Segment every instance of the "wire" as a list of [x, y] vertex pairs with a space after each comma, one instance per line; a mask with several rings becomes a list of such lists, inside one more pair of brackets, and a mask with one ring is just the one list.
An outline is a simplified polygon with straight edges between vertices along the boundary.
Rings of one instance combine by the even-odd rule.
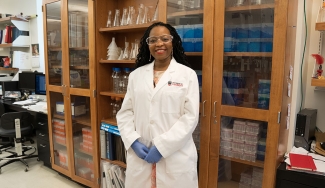
[[300, 112], [302, 108], [303, 99], [304, 101], [303, 88], [302, 74], [302, 70], [304, 62], [305, 51], [306, 49], [307, 33], [308, 32], [307, 29], [306, 12], [306, 0], [304, 0], [304, 13], [305, 29], [305, 36], [304, 45], [303, 54], [301, 62], [300, 72], [300, 76], [301, 92], [301, 97]]

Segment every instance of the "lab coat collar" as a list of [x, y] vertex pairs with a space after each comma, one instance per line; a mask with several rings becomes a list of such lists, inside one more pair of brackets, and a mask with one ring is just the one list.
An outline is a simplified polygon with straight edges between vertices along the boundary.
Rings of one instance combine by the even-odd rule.
[[152, 99], [159, 90], [169, 82], [167, 81], [172, 81], [172, 74], [175, 72], [177, 64], [176, 60], [173, 57], [167, 69], [160, 79], [158, 83], [154, 89], [153, 86], [153, 71], [154, 61], [146, 67], [146, 82], [148, 86], [152, 92], [151, 99]]

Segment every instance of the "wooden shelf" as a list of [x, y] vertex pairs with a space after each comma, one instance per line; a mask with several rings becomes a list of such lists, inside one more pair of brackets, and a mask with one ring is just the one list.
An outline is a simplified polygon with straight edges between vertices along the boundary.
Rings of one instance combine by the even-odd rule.
[[89, 50], [89, 47], [69, 47], [69, 50]]
[[59, 114], [55, 113], [53, 115], [54, 118], [62, 119], [60, 120], [65, 120], [65, 119], [64, 115]]
[[262, 4], [258, 5], [249, 5], [239, 6], [233, 7], [229, 7], [225, 9], [226, 12], [237, 11], [245, 11], [256, 10], [267, 9], [271, 8], [274, 9], [274, 4]]
[[116, 126], [117, 126], [117, 120], [115, 119], [104, 119], [102, 120], [101, 121], [101, 122]]
[[106, 60], [102, 59], [98, 61], [101, 63], [121, 63], [119, 64], [128, 63], [135, 63], [135, 60]]
[[62, 48], [60, 47], [48, 47], [48, 50], [51, 51], [62, 51]]
[[126, 168], [128, 166], [123, 162], [115, 160], [113, 161], [105, 158], [101, 158], [101, 159], [110, 163], [113, 164], [117, 165], [123, 168]]
[[29, 22], [27, 21], [19, 18], [13, 17], [7, 17], [3, 18], [0, 18], [1, 25], [2, 24], [7, 22], [11, 22], [11, 20], [15, 20]]
[[312, 78], [311, 81], [311, 86], [325, 87], [325, 79], [318, 79]]
[[111, 27], [110, 28], [104, 27], [99, 29], [99, 32], [105, 32], [122, 33], [127, 32], [140, 31], [144, 31], [151, 25], [152, 25], [153, 22], [150, 23], [142, 24], [127, 26]]
[[104, 91], [100, 92], [100, 95], [106, 96], [117, 97], [124, 98], [125, 96], [125, 94], [120, 94], [108, 91]]
[[272, 57], [272, 52], [226, 52], [225, 51], [224, 56], [237, 56], [252, 57]]
[[202, 56], [203, 52], [185, 52], [186, 56]]
[[91, 119], [89, 115], [81, 115], [83, 116], [72, 117], [72, 119], [73, 123], [77, 123], [85, 125], [91, 127]]
[[29, 47], [29, 45], [13, 45], [12, 43], [8, 43], [6, 44], [0, 44], [0, 48], [4, 48], [15, 47]]
[[10, 68], [0, 67], [0, 71], [19, 71], [19, 68]]
[[325, 22], [318, 22], [320, 23], [316, 23], [315, 26], [315, 30], [320, 31], [324, 31], [325, 29]]
[[93, 154], [80, 148], [77, 148], [79, 152], [80, 152], [84, 154], [92, 156]]
[[176, 17], [185, 16], [192, 15], [196, 15], [203, 14], [203, 10], [201, 9], [202, 10], [198, 10], [184, 11], [176, 12], [172, 13], [168, 13], [167, 15], [167, 19], [169, 18]]
[[264, 162], [262, 161], [257, 161], [255, 162], [243, 160], [229, 157], [220, 155], [221, 160], [222, 159], [226, 159], [227, 160], [236, 162], [249, 165], [253, 166], [258, 167], [264, 168]]
[[85, 70], [89, 69], [89, 66], [70, 66], [70, 69], [75, 70], [76, 70], [87, 69]]

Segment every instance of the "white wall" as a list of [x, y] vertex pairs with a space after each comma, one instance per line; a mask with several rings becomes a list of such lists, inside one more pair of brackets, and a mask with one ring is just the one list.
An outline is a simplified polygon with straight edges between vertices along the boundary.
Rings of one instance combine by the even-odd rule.
[[[36, 18], [34, 18], [30, 20], [30, 28], [31, 44], [35, 44], [39, 43], [39, 49], [40, 55], [39, 59], [40, 63], [40, 67], [36, 68], [32, 68], [31, 70], [45, 73], [44, 62], [44, 55], [43, 34], [42, 11], [41, 7], [42, 3], [42, 0], [1, 0], [0, 13], [5, 13], [15, 15], [22, 13], [26, 16], [29, 15], [33, 15], [37, 14], [39, 16]], [[8, 55], [9, 53], [9, 49], [3, 48], [2, 51], [0, 49], [0, 54], [3, 55]], [[31, 57], [31, 49], [26, 49], [20, 48], [14, 50], [20, 50], [25, 51], [30, 53], [30, 57]], [[31, 58], [29, 58], [29, 62], [26, 63], [32, 64], [31, 63]], [[41, 26], [38, 25], [41, 23]]]

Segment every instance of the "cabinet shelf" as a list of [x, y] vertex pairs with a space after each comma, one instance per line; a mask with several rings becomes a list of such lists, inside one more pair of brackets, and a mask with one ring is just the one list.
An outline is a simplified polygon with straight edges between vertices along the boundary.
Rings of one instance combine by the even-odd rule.
[[76, 70], [87, 69], [85, 70], [89, 69], [89, 66], [70, 66], [70, 69], [75, 70]]
[[81, 153], [92, 156], [93, 154], [80, 148], [78, 148], [78, 151]]
[[152, 25], [153, 21], [152, 23], [141, 24], [128, 26], [111, 27], [110, 28], [104, 27], [100, 28], [99, 31], [100, 32], [105, 32], [122, 33], [129, 32], [140, 31], [144, 31], [151, 25]]
[[16, 20], [21, 21], [28, 22], [28, 21], [20, 19], [21, 18], [11, 17], [7, 17], [3, 18], [0, 18], [0, 23], [3, 24], [7, 23], [11, 23], [12, 20]]
[[253, 166], [258, 167], [264, 168], [264, 162], [262, 161], [258, 161], [258, 160], [254, 162], [250, 161], [243, 160], [229, 157], [220, 155], [220, 158], [227, 160], [236, 162], [249, 165]]
[[315, 30], [320, 31], [324, 31], [325, 29], [325, 22], [319, 22], [315, 24]]
[[227, 11], [225, 12], [240, 11], [247, 11], [256, 10], [267, 9], [272, 8], [272, 9], [274, 8], [274, 4], [261, 4], [259, 5], [247, 5], [243, 6], [229, 7], [225, 9]]
[[185, 16], [192, 15], [196, 15], [203, 14], [203, 10], [201, 9], [199, 10], [184, 11], [178, 12], [170, 13], [167, 15], [167, 19], [169, 18], [176, 17]]
[[115, 119], [104, 119], [102, 120], [101, 121], [101, 122], [116, 126], [117, 126], [117, 120]]
[[123, 168], [126, 168], [128, 166], [123, 162], [115, 160], [113, 161], [105, 158], [101, 158], [101, 159], [110, 163], [113, 164], [117, 165]]
[[11, 43], [6, 43], [8, 44], [0, 44], [0, 48], [4, 48], [17, 47], [29, 47], [29, 45], [15, 45]]
[[48, 50], [51, 51], [62, 51], [62, 48], [60, 47], [48, 47]]
[[311, 81], [311, 86], [325, 87], [325, 79], [318, 79], [312, 78]]
[[203, 52], [186, 52], [184, 53], [188, 56], [202, 56]]
[[[73, 123], [77, 123], [82, 124], [87, 126], [91, 126], [91, 120], [89, 116], [90, 115], [84, 115], [82, 116], [72, 117], [72, 119]], [[55, 113], [54, 113], [53, 117], [56, 118], [63, 120], [65, 120], [65, 119], [64, 115], [59, 114]]]
[[89, 50], [89, 47], [71, 47], [68, 49], [73, 50]]
[[109, 91], [104, 91], [100, 92], [100, 95], [106, 96], [117, 97], [124, 98], [125, 96], [125, 94], [120, 94]]
[[135, 60], [106, 60], [102, 59], [98, 61], [101, 63], [122, 63], [120, 64], [127, 63], [135, 63]]
[[0, 71], [19, 71], [19, 68], [10, 68], [0, 67]]
[[238, 56], [253, 57], [272, 57], [272, 52], [226, 52], [225, 51], [224, 56]]

